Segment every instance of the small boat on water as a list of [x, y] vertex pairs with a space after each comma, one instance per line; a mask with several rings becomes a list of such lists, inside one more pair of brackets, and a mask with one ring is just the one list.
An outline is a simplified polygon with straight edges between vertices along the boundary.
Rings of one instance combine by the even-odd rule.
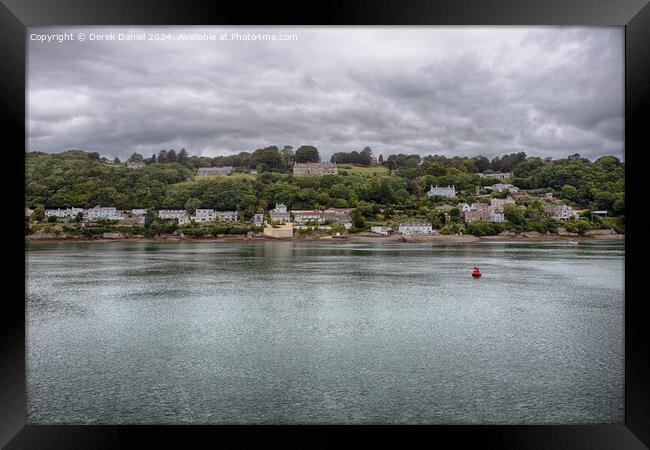
[[569, 244], [572, 244], [577, 245], [578, 243], [578, 242], [573, 240], [568, 241]]
[[481, 277], [481, 275], [482, 275], [478, 266], [474, 266], [472, 272], [472, 277], [477, 278]]

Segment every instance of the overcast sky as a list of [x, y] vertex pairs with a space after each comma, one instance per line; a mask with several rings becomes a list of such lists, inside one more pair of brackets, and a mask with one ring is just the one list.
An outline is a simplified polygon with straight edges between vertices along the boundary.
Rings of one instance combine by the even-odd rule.
[[[187, 149], [190, 154], [214, 156], [253, 150], [271, 145], [316, 145], [327, 160], [333, 152], [359, 150], [368, 145], [376, 154], [409, 153], [472, 156], [482, 154], [490, 157], [514, 151], [524, 151], [529, 155], [558, 158], [577, 153], [592, 159], [608, 153], [624, 158], [624, 28], [512, 27], [256, 27], [165, 28], [59, 27], [28, 29], [28, 150], [54, 152], [80, 148], [123, 159], [136, 151], [148, 156], [163, 149]], [[90, 33], [138, 33], [153, 33], [227, 33], [228, 41], [89, 41]], [[234, 41], [231, 33], [296, 34], [296, 41]], [[48, 43], [29, 39], [30, 35], [70, 32], [76, 40]], [[86, 34], [85, 42], [77, 41], [80, 31]]]

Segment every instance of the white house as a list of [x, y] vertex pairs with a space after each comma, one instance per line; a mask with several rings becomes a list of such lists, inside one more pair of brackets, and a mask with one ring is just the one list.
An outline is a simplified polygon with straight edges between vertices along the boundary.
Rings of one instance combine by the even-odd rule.
[[276, 204], [275, 208], [272, 211], [280, 213], [284, 213], [288, 212], [287, 209], [286, 205], [279, 203], [280, 204]]
[[398, 230], [399, 234], [411, 235], [414, 234], [429, 234], [433, 233], [432, 223], [428, 222], [403, 222], [399, 224]]
[[292, 210], [291, 212], [294, 217], [294, 222], [297, 224], [303, 224], [307, 223], [311, 221], [319, 223], [323, 221], [323, 214], [321, 211], [311, 210]]
[[95, 206], [95, 207], [87, 210], [86, 215], [89, 220], [122, 220], [124, 217], [122, 211], [118, 211], [115, 207], [106, 207]]
[[217, 217], [215, 209], [196, 209], [195, 215], [190, 218], [198, 223], [209, 223], [215, 221]]
[[427, 194], [429, 197], [438, 196], [451, 197], [455, 197], [456, 193], [455, 186], [440, 187], [436, 185], [435, 188], [432, 184]]
[[68, 217], [68, 215], [67, 210], [63, 209], [48, 209], [44, 211], [46, 217], [52, 217], [63, 218]]
[[281, 203], [275, 205], [275, 209], [269, 211], [269, 214], [272, 221], [281, 223], [285, 223], [290, 221], [290, 215], [285, 205]]
[[145, 167], [145, 163], [141, 161], [136, 162], [130, 161], [127, 162], [127, 167], [136, 169]]
[[564, 204], [562, 205], [554, 205], [550, 207], [549, 212], [552, 219], [558, 220], [562, 220], [577, 219], [579, 216], [578, 212], [576, 211], [570, 206]]
[[188, 213], [184, 210], [158, 210], [158, 218], [166, 220], [178, 220], [179, 222], [184, 221], [183, 223], [188, 223]]
[[216, 211], [216, 218], [222, 221], [235, 222], [239, 221], [238, 220], [238, 212], [236, 211]]
[[258, 227], [263, 225], [264, 221], [264, 214], [256, 213], [253, 218], [253, 222], [254, 226]]
[[44, 211], [46, 217], [68, 218], [66, 217], [75, 218], [79, 212], [83, 213], [85, 209], [81, 208], [73, 207], [72, 208], [60, 209], [48, 209]]
[[504, 216], [503, 209], [499, 207], [490, 207], [489, 214], [489, 221], [494, 222], [502, 222], [505, 220]]

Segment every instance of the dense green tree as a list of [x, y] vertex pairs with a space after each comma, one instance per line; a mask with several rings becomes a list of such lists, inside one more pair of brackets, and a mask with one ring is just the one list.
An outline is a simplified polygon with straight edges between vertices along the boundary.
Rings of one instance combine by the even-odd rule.
[[455, 208], [450, 209], [449, 214], [451, 220], [455, 222], [459, 222], [461, 219], [461, 211], [459, 208], [453, 207]]
[[251, 156], [250, 161], [250, 167], [258, 168], [258, 172], [262, 171], [279, 170], [283, 168], [285, 159], [282, 154], [276, 146], [271, 146], [261, 149], [255, 150]]
[[[250, 152], [212, 158], [187, 155], [183, 150], [173, 158], [185, 164], [169, 162], [169, 151], [165, 150], [147, 160], [147, 165], [137, 171], [118, 164], [111, 164], [96, 153], [73, 150], [55, 154], [28, 152], [25, 159], [25, 205], [33, 209], [37, 204], [47, 208], [114, 206], [120, 209], [146, 208], [150, 210], [174, 208], [196, 209], [200, 207], [239, 211], [242, 218], [249, 218], [257, 211], [283, 203], [292, 209], [343, 207], [355, 208], [366, 220], [383, 220], [417, 216], [428, 219], [447, 230], [452, 230], [433, 209], [441, 203], [475, 202], [475, 187], [490, 185], [501, 180], [475, 177], [473, 171], [483, 169], [482, 157], [470, 158], [430, 155], [423, 158], [409, 154], [390, 155], [384, 162], [385, 167], [394, 168], [389, 175], [367, 177], [351, 171], [348, 175], [320, 177], [293, 177], [291, 173], [292, 149], [271, 146]], [[608, 221], [601, 224], [591, 221], [592, 226], [607, 226], [624, 231], [625, 198], [624, 163], [615, 157], [605, 156], [593, 162], [580, 157], [551, 160], [530, 157], [515, 163], [513, 184], [530, 189], [532, 196], [550, 192], [561, 201], [583, 210], [608, 210]], [[520, 199], [525, 208], [507, 215], [508, 225], [514, 230], [552, 230], [555, 222], [548, 218], [542, 204]], [[232, 165], [244, 173], [223, 177], [194, 177], [196, 167]], [[456, 186], [458, 199], [430, 198], [424, 194], [430, 185]], [[511, 154], [497, 160], [500, 165], [517, 162], [523, 155]], [[451, 222], [460, 223], [460, 210], [450, 212]], [[260, 167], [259, 174], [255, 177], [247, 173], [250, 167]], [[506, 197], [510, 192], [502, 191], [491, 196]], [[87, 233], [99, 233], [97, 227]], [[481, 194], [491, 194], [487, 189]]]
[[130, 162], [144, 162], [144, 158], [142, 154], [136, 152], [131, 155], [128, 160]]
[[318, 162], [320, 161], [320, 156], [317, 148], [313, 146], [309, 145], [303, 145], [298, 148], [295, 153], [295, 162], [299, 163]]
[[490, 162], [485, 156], [479, 156], [474, 159], [474, 163], [476, 168], [478, 172], [483, 172], [487, 169], [489, 168]]
[[360, 230], [363, 230], [366, 226], [366, 222], [365, 218], [363, 214], [357, 210], [354, 210], [352, 214], [352, 222], [354, 227]]
[[35, 209], [33, 211], [31, 215], [31, 220], [34, 221], [43, 221], [45, 218], [45, 209], [43, 205], [37, 205]]
[[195, 214], [196, 209], [200, 209], [201, 207], [201, 200], [193, 197], [188, 199], [185, 203], [184, 207], [188, 212], [188, 214], [193, 215]]
[[519, 206], [510, 204], [506, 204], [504, 207], [504, 215], [505, 219], [515, 225], [519, 226], [523, 226], [526, 222], [525, 214], [525, 210]]
[[190, 166], [190, 160], [189, 156], [187, 152], [183, 147], [179, 153], [178, 152], [177, 158], [177, 162], [182, 165], [186, 167]]

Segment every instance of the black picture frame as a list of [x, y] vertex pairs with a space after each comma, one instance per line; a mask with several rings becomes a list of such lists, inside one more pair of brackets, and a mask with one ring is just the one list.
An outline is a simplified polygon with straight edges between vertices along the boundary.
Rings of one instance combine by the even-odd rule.
[[[450, 0], [387, 1], [365, 0], [354, 2], [339, 0], [315, 4], [267, 2], [258, 4], [221, 0], [189, 3], [178, 0], [107, 1], [103, 0], [4, 0], [0, 6], [0, 24], [2, 60], [1, 70], [2, 118], [5, 132], [11, 139], [3, 154], [5, 173], [15, 177], [10, 185], [24, 183], [24, 160], [15, 149], [25, 146], [25, 27], [45, 25], [255, 25], [260, 24], [303, 25], [625, 25], [625, 128], [626, 198], [627, 208], [625, 258], [625, 423], [620, 425], [467, 426], [369, 427], [294, 427], [186, 426], [38, 426], [25, 424], [25, 374], [24, 243], [13, 237], [6, 240], [14, 243], [5, 259], [16, 273], [7, 280], [18, 287], [11, 295], [6, 288], [3, 302], [0, 387], [0, 443], [7, 449], [32, 448], [109, 448], [134, 446], [135, 442], [160, 443], [186, 446], [186, 439], [204, 438], [212, 446], [228, 443], [242, 445], [254, 437], [291, 439], [294, 432], [301, 431], [309, 441], [299, 440], [303, 445], [320, 444], [332, 432], [360, 432], [371, 438], [383, 440], [389, 433], [402, 437], [415, 433], [431, 444], [453, 438], [456, 447], [471, 443], [482, 448], [544, 448], [634, 449], [650, 447], [650, 334], [644, 313], [643, 258], [645, 248], [641, 233], [648, 230], [643, 220], [644, 167], [649, 167], [647, 144], [642, 141], [646, 134], [650, 79], [650, 7], [647, 0], [530, 0], [526, 1]], [[8, 191], [10, 233], [20, 236], [24, 201], [18, 192]]]

